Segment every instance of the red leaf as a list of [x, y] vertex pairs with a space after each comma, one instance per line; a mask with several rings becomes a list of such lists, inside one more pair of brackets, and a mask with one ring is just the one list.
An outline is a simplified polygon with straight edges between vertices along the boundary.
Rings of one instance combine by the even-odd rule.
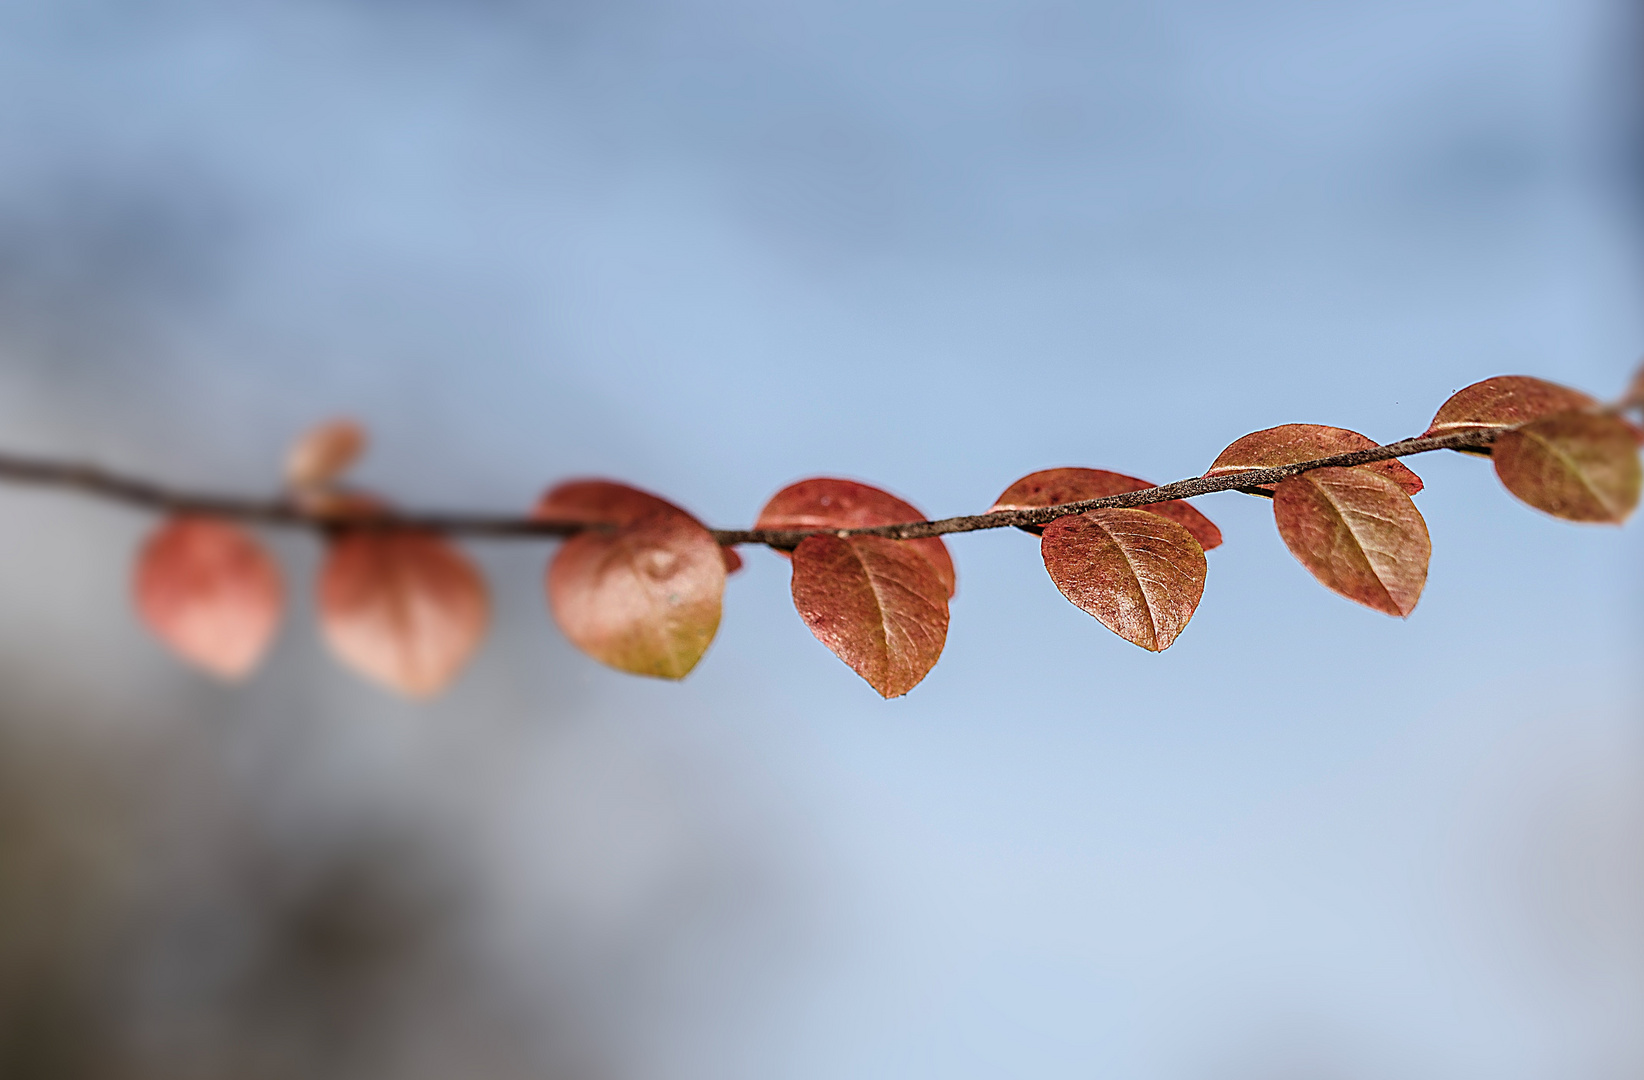
[[[1222, 476], [1321, 459], [1376, 447], [1377, 443], [1363, 435], [1346, 429], [1310, 424], [1287, 424], [1253, 433], [1234, 442], [1220, 454], [1205, 476]], [[1386, 476], [1411, 495], [1419, 493], [1425, 485], [1416, 474], [1396, 459], [1356, 467]], [[1272, 493], [1275, 485], [1258, 485], [1259, 490]]]
[[694, 668], [714, 638], [720, 621], [726, 573], [734, 551], [721, 547], [695, 518], [667, 501], [626, 486], [603, 481], [581, 481], [554, 488], [537, 507], [541, 517], [616, 525], [614, 531], [586, 531], [567, 540], [550, 564], [546, 588], [555, 619], [569, 639], [587, 654], [621, 671], [674, 679], [682, 678]]
[[[755, 528], [777, 530], [844, 529], [909, 523], [926, 520], [925, 515], [903, 500], [882, 490], [850, 480], [827, 478], [814, 478], [790, 485], [771, 498], [759, 515]], [[939, 537], [896, 542], [909, 544], [931, 562], [951, 598], [956, 588], [956, 576], [953, 564], [945, 545]]]
[[549, 491], [540, 499], [536, 509], [536, 516], [541, 519], [590, 524], [626, 525], [659, 511], [686, 512], [674, 504], [660, 497], [621, 483], [597, 479], [585, 479], [561, 483]]
[[1167, 518], [1138, 509], [1101, 509], [1057, 519], [1044, 529], [1041, 549], [1045, 564], [1055, 584], [1069, 600], [1123, 638], [1156, 653], [1169, 647], [1194, 614], [1203, 592], [1208, 568], [1202, 546], [1187, 529]]
[[1426, 580], [1432, 545], [1425, 522], [1407, 492], [1386, 476], [1361, 468], [1323, 468], [1285, 480], [1278, 486], [1274, 499], [1275, 518], [1281, 535], [1294, 556], [1324, 585], [1350, 599], [1390, 615], [1408, 616], [1417, 604]]
[[738, 552], [730, 546], [721, 546], [721, 554], [727, 576], [737, 573], [743, 568], [744, 563]]
[[1503, 433], [1495, 440], [1493, 459], [1498, 476], [1511, 493], [1530, 505], [1558, 517], [1575, 521], [1620, 524], [1639, 505], [1641, 473], [1637, 444], [1632, 427], [1620, 418], [1604, 414], [1573, 412], [1545, 417]]
[[289, 487], [300, 490], [326, 486], [351, 466], [364, 451], [367, 439], [365, 429], [352, 419], [337, 419], [316, 426], [308, 431], [294, 443], [288, 454], [285, 467], [286, 482]]
[[1470, 430], [1513, 427], [1556, 413], [1588, 410], [1598, 406], [1596, 400], [1582, 392], [1536, 378], [1519, 376], [1503, 376], [1485, 380], [1462, 389], [1445, 402], [1434, 418], [1426, 434], [1432, 436]]
[[489, 599], [483, 580], [468, 558], [438, 535], [416, 531], [363, 529], [338, 535], [330, 543], [319, 581], [319, 610], [325, 637], [337, 656], [360, 673], [409, 697], [427, 697], [441, 689], [456, 675], [482, 638], [489, 618]]
[[[1000, 495], [989, 510], [1026, 509], [1082, 501], [1151, 488], [1156, 486], [1143, 480], [1109, 471], [1084, 468], [1067, 467], [1037, 471], [1016, 481]], [[1191, 533], [1204, 550], [1214, 549], [1223, 543], [1219, 528], [1183, 499], [1135, 508], [1170, 518]], [[1045, 529], [1040, 526], [1024, 526], [1025, 531], [1042, 534]]]
[[219, 519], [181, 515], [168, 520], [145, 542], [134, 572], [134, 592], [138, 611], [151, 630], [182, 657], [221, 677], [238, 680], [254, 669], [272, 639], [283, 608], [283, 588], [278, 566], [257, 541], [243, 529]]
[[792, 590], [796, 608], [814, 635], [886, 698], [903, 695], [920, 682], [940, 657], [948, 626], [948, 586], [932, 563], [907, 542], [869, 536], [841, 538], [826, 533], [808, 537], [794, 550]]

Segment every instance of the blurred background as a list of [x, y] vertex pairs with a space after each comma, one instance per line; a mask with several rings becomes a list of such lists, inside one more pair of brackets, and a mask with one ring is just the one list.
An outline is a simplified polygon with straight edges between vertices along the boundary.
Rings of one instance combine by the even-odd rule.
[[[1512, 501], [1475, 459], [1417, 458], [1436, 553], [1425, 599], [1408, 623], [1386, 619], [1320, 589], [1283, 549], [1264, 502], [1228, 492], [1199, 502], [1226, 532], [1198, 618], [1166, 655], [1138, 651], [1062, 600], [1021, 532], [953, 538], [961, 582], [944, 662], [907, 698], [886, 703], [814, 640], [792, 611], [783, 561], [748, 550], [714, 649], [683, 685], [620, 676], [573, 652], [544, 614], [540, 543], [473, 544], [494, 585], [498, 620], [479, 660], [432, 705], [398, 702], [337, 668], [313, 633], [311, 537], [276, 535], [295, 605], [266, 667], [245, 687], [221, 688], [175, 663], [135, 622], [126, 579], [143, 516], [49, 492], [0, 490], [0, 1077], [125, 1079], [1062, 1077], [1209, 1080], [1636, 1078], [1644, 1072], [1644, 532], [1558, 524]], [[603, 474], [667, 494], [716, 526], [747, 524], [774, 490], [811, 474], [867, 479], [938, 515], [977, 511], [1026, 471], [1076, 463], [1166, 480], [1199, 473], [1236, 436], [1284, 421], [1335, 423], [1387, 440], [1417, 433], [1451, 391], [1490, 374], [1530, 373], [1613, 396], [1644, 348], [1644, 8], [1617, 0], [1300, 0], [770, 4], [731, 0], [0, 1], [0, 446], [94, 460], [210, 488], [270, 491], [289, 438], [320, 417], [358, 415], [377, 436], [361, 482], [431, 507], [523, 509], [555, 478]]]

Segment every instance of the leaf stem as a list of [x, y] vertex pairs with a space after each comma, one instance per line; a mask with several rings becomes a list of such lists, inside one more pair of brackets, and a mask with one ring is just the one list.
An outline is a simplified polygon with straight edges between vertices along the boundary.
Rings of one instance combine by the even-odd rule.
[[[94, 465], [0, 452], [0, 482], [64, 489], [154, 512], [198, 514], [259, 524], [331, 532], [341, 529], [410, 529], [489, 538], [561, 538], [601, 526], [524, 516], [432, 511], [395, 511], [372, 517], [347, 517], [304, 505], [285, 497], [259, 498], [186, 490]], [[1294, 464], [1208, 477], [1189, 478], [1147, 489], [1057, 505], [852, 529], [785, 530], [725, 529], [710, 531], [720, 545], [758, 544], [788, 550], [815, 532], [914, 539], [1000, 528], [1044, 525], [1060, 517], [1100, 508], [1131, 508], [1273, 483], [1319, 468], [1356, 466], [1444, 449], [1479, 449], [1489, 446], [1503, 429], [1480, 428], [1412, 439]]]

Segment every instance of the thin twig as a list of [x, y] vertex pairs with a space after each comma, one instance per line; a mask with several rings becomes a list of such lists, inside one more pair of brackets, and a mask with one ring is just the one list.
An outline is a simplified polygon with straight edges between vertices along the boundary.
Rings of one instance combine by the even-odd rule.
[[[503, 538], [565, 537], [598, 526], [530, 517], [446, 512], [392, 511], [382, 516], [345, 518], [281, 497], [263, 499], [183, 490], [96, 466], [0, 453], [0, 481], [69, 489], [156, 512], [200, 514], [269, 525], [333, 531], [340, 527], [429, 530], [449, 534]], [[711, 530], [721, 545], [758, 544], [789, 550], [818, 531], [842, 536], [868, 535], [899, 539], [914, 539], [999, 528], [1044, 525], [1060, 517], [1101, 508], [1129, 508], [1276, 483], [1318, 468], [1356, 466], [1444, 449], [1482, 449], [1494, 441], [1500, 429], [1472, 429], [1439, 436], [1415, 438], [1381, 446], [1289, 465], [1217, 476], [1189, 478], [1157, 487], [1071, 503], [907, 523], [838, 530]]]

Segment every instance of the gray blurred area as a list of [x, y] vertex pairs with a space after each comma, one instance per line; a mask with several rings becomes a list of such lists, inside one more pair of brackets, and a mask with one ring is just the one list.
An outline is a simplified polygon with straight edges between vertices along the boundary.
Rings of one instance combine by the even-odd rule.
[[[312, 629], [313, 538], [275, 532], [292, 606], [266, 667], [245, 686], [221, 687], [180, 667], [143, 634], [127, 604], [129, 558], [151, 522], [126, 510], [40, 491], [0, 490], [0, 1079], [1109, 1077], [1115, 1080], [1624, 1079], [1644, 1074], [1644, 532], [1560, 525], [1510, 502], [1478, 461], [1421, 458], [1436, 559], [1421, 609], [1400, 624], [1321, 591], [1282, 550], [1264, 503], [1229, 493], [1202, 502], [1227, 535], [1194, 626], [1163, 657], [1143, 656], [1061, 601], [1020, 533], [955, 538], [960, 590], [944, 663], [906, 699], [885, 704], [813, 641], [791, 610], [783, 562], [750, 550], [705, 663], [680, 686], [616, 676], [573, 652], [543, 612], [541, 544], [473, 544], [493, 587], [497, 622], [473, 667], [432, 705], [399, 703], [338, 669]], [[1028, 470], [1080, 463], [1166, 480], [1196, 473], [1245, 431], [1294, 420], [1345, 425], [1386, 440], [1419, 431], [1445, 396], [1478, 377], [1518, 371], [1613, 394], [1644, 352], [1644, 12], [1621, 0], [1449, 0], [768, 5], [727, 0], [295, 0], [240, 3], [0, 0], [0, 446], [99, 461], [214, 490], [270, 491], [288, 439], [318, 418], [357, 415], [375, 434], [360, 482], [415, 505], [523, 509], [556, 478], [609, 475], [667, 494], [717, 526], [749, 522], [770, 492], [809, 474], [866, 478], [939, 515], [977, 510]]]

